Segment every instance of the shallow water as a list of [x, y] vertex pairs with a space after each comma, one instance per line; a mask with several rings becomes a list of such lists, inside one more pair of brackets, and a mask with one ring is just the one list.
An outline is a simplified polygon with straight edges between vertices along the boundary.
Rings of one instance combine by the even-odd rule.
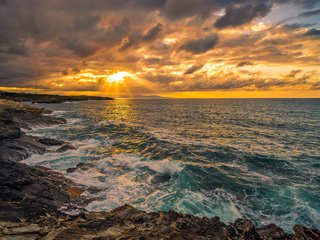
[[[49, 128], [35, 128], [30, 134], [48, 136], [73, 142], [79, 149], [61, 153], [52, 153], [41, 156], [34, 156], [24, 161], [29, 164], [46, 166], [65, 173], [69, 177], [80, 183], [98, 188], [99, 192], [95, 193], [97, 200], [86, 206], [90, 210], [97, 211], [110, 210], [126, 203], [147, 211], [167, 210], [171, 209], [203, 216], [219, 216], [224, 222], [233, 221], [240, 217], [252, 219], [259, 226], [274, 222], [289, 232], [295, 223], [320, 228], [320, 100], [269, 99], [187, 100], [135, 100], [124, 99], [112, 101], [92, 101], [76, 103], [54, 104], [37, 104], [39, 106], [54, 110], [53, 115], [68, 119], [68, 124]], [[79, 170], [68, 175], [65, 170], [81, 162], [90, 162], [95, 166], [86, 171]]]

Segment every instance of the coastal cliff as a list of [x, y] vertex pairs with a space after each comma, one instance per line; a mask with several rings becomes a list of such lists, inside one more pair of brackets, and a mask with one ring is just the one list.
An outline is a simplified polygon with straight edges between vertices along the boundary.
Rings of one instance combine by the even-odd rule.
[[61, 174], [43, 167], [32, 167], [19, 162], [29, 157], [33, 154], [44, 154], [51, 151], [66, 151], [74, 148], [73, 144], [54, 139], [27, 136], [22, 129], [29, 129], [33, 126], [48, 126], [67, 123], [65, 119], [48, 116], [51, 111], [36, 108], [6, 100], [0, 100], [0, 239], [128, 239], [260, 239], [298, 240], [320, 239], [320, 230], [310, 229], [300, 225], [295, 225], [293, 234], [286, 233], [280, 228], [273, 224], [260, 228], [255, 227], [251, 220], [239, 219], [233, 223], [227, 224], [220, 221], [218, 217], [210, 218], [193, 216], [188, 214], [183, 214], [172, 211], [151, 213], [140, 211], [128, 205], [106, 212], [95, 213], [86, 211], [83, 207], [92, 200], [85, 197], [82, 193], [90, 190], [69, 180]]

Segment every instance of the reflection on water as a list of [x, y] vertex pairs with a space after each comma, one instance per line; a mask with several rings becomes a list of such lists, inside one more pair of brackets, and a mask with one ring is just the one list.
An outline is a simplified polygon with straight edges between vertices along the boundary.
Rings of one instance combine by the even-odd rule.
[[77, 150], [59, 154], [49, 154], [45, 156], [35, 156], [25, 162], [32, 164], [40, 164], [62, 171], [81, 163], [93, 163], [91, 167], [78, 170], [67, 175], [85, 185], [98, 187], [99, 191], [94, 194], [98, 199], [88, 205], [88, 209], [97, 211], [108, 210], [127, 203], [148, 211], [165, 210], [173, 209], [182, 212], [210, 216], [220, 216], [223, 221], [231, 221], [239, 217], [249, 218], [261, 225], [276, 222], [289, 231], [294, 224], [299, 223], [313, 227], [320, 227], [319, 185], [320, 181], [320, 100], [252, 100], [248, 99], [210, 100], [143, 100], [121, 99], [113, 101], [94, 101], [43, 106], [56, 111], [55, 114], [68, 118], [69, 123], [55, 128], [35, 130], [32, 134], [42, 134], [71, 141], [78, 146]]

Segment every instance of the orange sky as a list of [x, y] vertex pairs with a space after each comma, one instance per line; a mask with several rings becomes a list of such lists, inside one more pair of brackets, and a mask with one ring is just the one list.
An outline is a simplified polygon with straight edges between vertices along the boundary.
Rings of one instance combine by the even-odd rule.
[[282, 4], [275, 0], [258, 1], [246, 0], [240, 5], [234, 0], [228, 0], [223, 3], [214, 0], [184, 1], [178, 0], [122, 1], [116, 4], [109, 0], [101, 1], [93, 0], [89, 2], [81, 0], [60, 1], [46, 0], [39, 2], [30, 0], [27, 7], [23, 1], [14, 0], [0, 3], [1, 27], [0, 40], [0, 90], [51, 93], [70, 95], [84, 94], [117, 97], [133, 97], [141, 95], [186, 98], [309, 98], [320, 97], [320, 9], [320, 5], [311, 0], [287, 1]]

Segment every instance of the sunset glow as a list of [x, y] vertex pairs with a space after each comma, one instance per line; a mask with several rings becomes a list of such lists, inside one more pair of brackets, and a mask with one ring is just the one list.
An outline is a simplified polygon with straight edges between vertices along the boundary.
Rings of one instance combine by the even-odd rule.
[[[226, 97], [320, 97], [320, 47], [320, 24], [319, 13], [320, 3], [314, 0], [284, 1], [273, 0], [259, 1], [248, 0], [242, 1], [209, 1], [205, 0], [193, 1], [170, 0], [164, 1], [122, 1], [118, 5], [109, 0], [101, 1], [96, 0], [80, 2], [74, 0], [62, 1], [45, 0], [33, 4], [39, 10], [35, 11], [31, 0], [30, 5], [20, 1], [14, 0], [0, 2], [1, 23], [0, 64], [0, 87], [5, 90], [18, 89], [33, 92], [56, 92], [60, 94], [80, 94], [84, 93], [118, 97], [119, 92], [128, 92], [132, 95], [151, 95], [177, 97], [201, 97], [205, 98]], [[114, 84], [120, 85], [115, 89]]]
[[117, 72], [108, 76], [107, 78], [107, 82], [112, 83], [120, 83], [124, 81], [126, 77], [128, 77], [133, 76], [133, 75], [127, 72], [123, 71], [119, 72]]

